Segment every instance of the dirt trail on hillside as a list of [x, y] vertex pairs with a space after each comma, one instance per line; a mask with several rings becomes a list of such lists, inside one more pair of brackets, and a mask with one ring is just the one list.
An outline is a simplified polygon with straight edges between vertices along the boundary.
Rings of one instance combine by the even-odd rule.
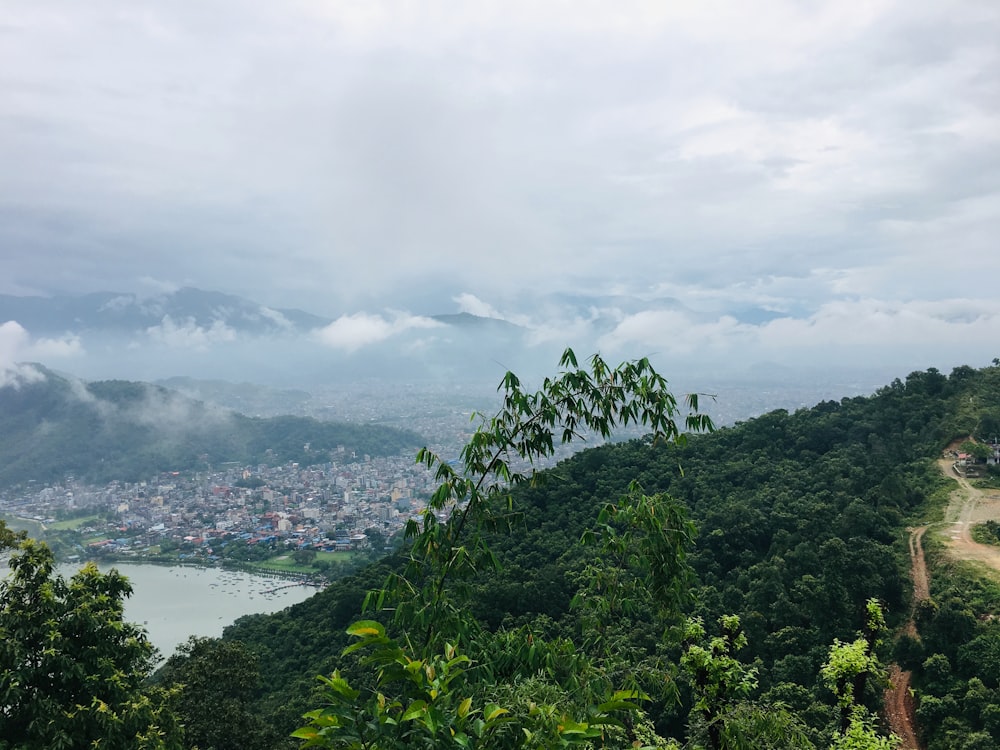
[[897, 750], [923, 750], [916, 734], [914, 722], [915, 707], [913, 695], [910, 688], [911, 672], [902, 670], [898, 665], [892, 664], [889, 669], [889, 679], [892, 687], [884, 692], [884, 709], [889, 727], [892, 733], [898, 736], [902, 740]]
[[[898, 665], [892, 664], [889, 668], [890, 686], [883, 695], [885, 716], [891, 731], [901, 739], [900, 750], [922, 750], [915, 728], [915, 708], [913, 696], [910, 689], [911, 683], [911, 672], [902, 670]], [[903, 630], [905, 634], [913, 638], [918, 638], [914, 617], [916, 607], [919, 602], [929, 598], [929, 582], [922, 545], [922, 538], [927, 527], [909, 529], [909, 549], [911, 561], [911, 576], [913, 583], [912, 607], [909, 618]]]

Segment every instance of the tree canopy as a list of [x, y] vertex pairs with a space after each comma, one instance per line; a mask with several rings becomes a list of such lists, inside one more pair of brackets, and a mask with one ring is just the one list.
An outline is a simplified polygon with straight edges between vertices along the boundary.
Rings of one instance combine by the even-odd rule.
[[[141, 631], [121, 620], [127, 581], [89, 566], [67, 581], [54, 574], [49, 550], [0, 526], [0, 540], [15, 549], [12, 574], [0, 587], [0, 721], [5, 747], [179, 747], [181, 722], [201, 749], [233, 747], [522, 747], [809, 748], [885, 750], [896, 744], [877, 720], [884, 663], [893, 656], [913, 669], [920, 724], [928, 749], [996, 750], [1000, 734], [999, 587], [951, 562], [932, 577], [932, 597], [915, 608], [919, 637], [900, 638], [890, 650], [886, 633], [905, 618], [910, 603], [904, 529], [933, 513], [944, 485], [932, 462], [944, 446], [971, 435], [980, 439], [1000, 396], [1000, 368], [913, 373], [868, 397], [831, 401], [791, 413], [779, 410], [730, 429], [712, 431], [692, 398], [679, 403], [646, 359], [611, 367], [598, 357], [581, 366], [568, 351], [558, 375], [527, 393], [513, 374], [503, 380], [503, 408], [485, 417], [454, 465], [422, 450], [417, 459], [436, 472], [441, 485], [423, 514], [410, 524], [397, 552], [283, 613], [242, 618], [220, 640], [192, 640], [160, 673], [157, 687], [146, 686], [152, 652]], [[535, 470], [560, 442], [609, 433], [622, 423], [646, 425], [650, 436], [583, 452], [551, 469]]]
[[180, 727], [173, 712], [167, 707], [168, 694], [161, 689], [143, 686], [154, 665], [154, 649], [140, 628], [123, 620], [123, 599], [132, 592], [127, 580], [116, 572], [102, 573], [91, 563], [67, 580], [53, 572], [53, 555], [46, 546], [29, 539], [14, 539], [0, 522], [0, 532], [6, 544], [17, 545], [10, 559], [12, 574], [0, 581], [0, 749], [72, 750], [97, 747], [119, 750], [172, 750], [182, 748]]

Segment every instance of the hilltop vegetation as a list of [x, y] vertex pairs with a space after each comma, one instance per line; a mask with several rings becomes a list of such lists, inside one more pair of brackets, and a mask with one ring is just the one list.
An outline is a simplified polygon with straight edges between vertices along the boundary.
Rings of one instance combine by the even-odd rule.
[[617, 422], [642, 421], [668, 440], [682, 415], [656, 376], [642, 369], [568, 369], [533, 395], [508, 378], [504, 411], [484, 424], [463, 453], [464, 471], [421, 453], [443, 482], [436, 504], [462, 499], [461, 511], [442, 524], [431, 514], [412, 527], [399, 552], [282, 613], [240, 618], [219, 641], [193, 641], [166, 665], [158, 679], [172, 694], [189, 743], [204, 747], [292, 748], [302, 744], [288, 735], [308, 722], [297, 734], [316, 747], [551, 747], [582, 743], [603, 747], [887, 749], [894, 745], [876, 719], [889, 661], [913, 670], [921, 732], [928, 750], [989, 750], [1000, 747], [1000, 589], [936, 554], [931, 596], [917, 611], [918, 637], [890, 635], [908, 616], [911, 600], [904, 529], [917, 520], [934, 520], [944, 487], [932, 460], [953, 440], [991, 434], [1000, 427], [1000, 367], [915, 372], [870, 396], [831, 401], [792, 413], [776, 411], [737, 426], [676, 441], [639, 440], [587, 450], [526, 482], [508, 473], [507, 454], [540, 456], [584, 425], [603, 433]]
[[328, 422], [302, 417], [252, 418], [194, 401], [168, 389], [144, 383], [127, 381], [103, 381], [84, 383], [65, 378], [38, 366], [31, 366], [37, 375], [0, 388], [0, 488], [32, 480], [47, 482], [71, 475], [88, 482], [133, 481], [159, 472], [204, 468], [233, 460], [245, 464], [297, 461], [305, 465], [324, 462], [339, 445], [358, 454], [392, 455], [415, 448], [422, 440], [416, 433], [387, 427]]
[[[754, 698], [787, 706], [807, 725], [812, 741], [821, 746], [836, 720], [832, 693], [819, 675], [833, 641], [851, 642], [864, 621], [866, 602], [873, 597], [884, 606], [891, 626], [903, 621], [909, 605], [910, 586], [902, 542], [905, 525], [931, 508], [931, 498], [942, 480], [930, 461], [954, 438], [993, 433], [999, 424], [1000, 368], [960, 368], [946, 376], [934, 370], [913, 373], [870, 396], [825, 402], [794, 413], [776, 411], [738, 426], [694, 437], [684, 446], [653, 446], [641, 440], [584, 451], [545, 474], [546, 482], [514, 492], [517, 520], [511, 532], [488, 539], [501, 568], [467, 584], [467, 605], [496, 655], [504, 652], [509, 663], [504, 679], [528, 679], [520, 648], [533, 638], [584, 648], [584, 614], [573, 606], [594, 562], [594, 550], [579, 543], [605, 504], [619, 498], [636, 479], [647, 493], [664, 493], [682, 503], [699, 532], [688, 559], [696, 575], [683, 614], [696, 616], [709, 625], [728, 613], [738, 615], [748, 644], [739, 654], [740, 662], [758, 667]], [[277, 615], [244, 618], [226, 631], [226, 641], [243, 643], [258, 656], [264, 685], [255, 704], [272, 726], [291, 728], [308, 706], [315, 673], [355, 673], [357, 662], [340, 654], [351, 640], [344, 631], [359, 615], [365, 595], [406, 562], [404, 554], [332, 587], [308, 601]], [[638, 663], [654, 654], [674, 666], [681, 661], [681, 639], [663, 640], [664, 625], [647, 605], [617, 619], [613, 635]], [[964, 638], [984, 637], [1000, 602], [984, 594], [960, 605], [950, 594], [923, 623], [930, 634], [946, 632], [956, 617], [964, 624], [944, 653], [952, 670]], [[682, 675], [669, 673], [669, 682], [681, 685], [680, 702], [662, 696], [649, 711], [657, 728], [666, 736], [685, 737], [690, 730], [691, 686]], [[906, 664], [919, 670], [942, 644], [931, 635], [929, 644], [913, 649]], [[975, 677], [974, 659], [965, 658], [961, 678], [949, 671], [959, 687]], [[966, 721], [969, 734], [982, 730], [984, 720], [955, 713], [952, 723]], [[875, 679], [863, 699], [874, 709], [879, 701]], [[537, 670], [553, 669], [538, 655]], [[997, 694], [990, 692], [989, 705], [1000, 705]]]

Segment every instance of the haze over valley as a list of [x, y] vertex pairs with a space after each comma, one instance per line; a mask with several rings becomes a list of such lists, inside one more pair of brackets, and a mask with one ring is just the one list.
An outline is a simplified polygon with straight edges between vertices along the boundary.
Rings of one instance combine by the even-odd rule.
[[[12, 343], [0, 351], [6, 359], [3, 382], [15, 382], [16, 357], [32, 358], [84, 380], [126, 379], [158, 382], [201, 400], [251, 415], [295, 414], [360, 422], [380, 422], [410, 429], [428, 413], [489, 411], [496, 402], [496, 387], [508, 369], [531, 381], [552, 370], [565, 345], [536, 341], [531, 330], [500, 319], [463, 313], [428, 316], [421, 330], [387, 331], [381, 341], [360, 342], [346, 349], [328, 346], [330, 336], [344, 336], [342, 324], [298, 309], [273, 310], [253, 301], [229, 295], [190, 288], [147, 298], [111, 293], [51, 298], [0, 296], [0, 318], [8, 320], [2, 331]], [[678, 360], [676, 373], [666, 371], [679, 392], [700, 392], [718, 397], [704, 405], [722, 425], [773, 409], [809, 406], [823, 399], [870, 392], [899, 373], [886, 367], [790, 366], [764, 362], [720, 368], [684, 365]], [[598, 342], [590, 336], [577, 351], [583, 357], [597, 351]]]
[[0, 562], [0, 749], [180, 750], [658, 748], [665, 750], [1000, 750], [1000, 22], [1000, 2], [962, 0], [691, 2], [687, 0], [544, 1], [260, 0], [33, 0], [4, 4], [0, 32]]

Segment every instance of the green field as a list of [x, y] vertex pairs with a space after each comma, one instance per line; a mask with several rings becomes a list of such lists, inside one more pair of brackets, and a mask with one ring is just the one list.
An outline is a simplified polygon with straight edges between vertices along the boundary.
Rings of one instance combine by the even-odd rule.
[[352, 551], [333, 552], [321, 551], [317, 551], [317, 561], [327, 561], [348, 562], [352, 560], [356, 553]]
[[100, 517], [96, 515], [92, 515], [83, 517], [70, 519], [59, 521], [48, 525], [47, 528], [54, 530], [74, 530], [93, 523], [99, 521]]

